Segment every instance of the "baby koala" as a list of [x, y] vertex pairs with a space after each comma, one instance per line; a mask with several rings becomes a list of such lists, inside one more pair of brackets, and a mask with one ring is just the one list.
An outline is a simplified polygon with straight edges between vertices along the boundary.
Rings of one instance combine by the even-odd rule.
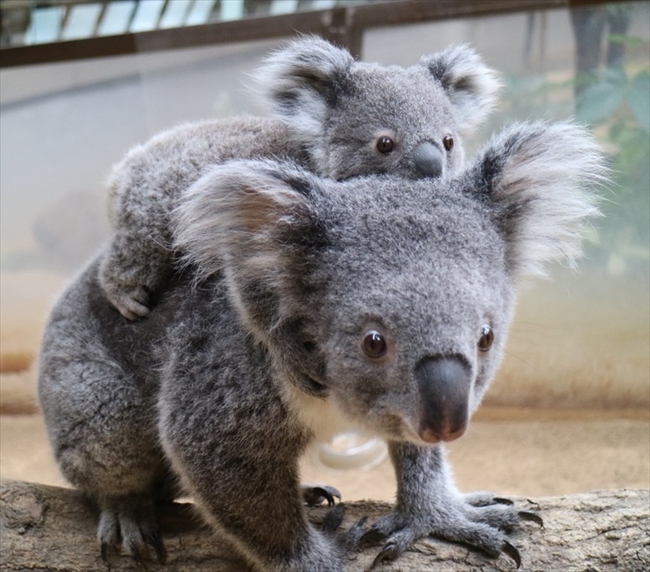
[[[492, 380], [503, 356], [518, 283], [527, 275], [543, 274], [546, 261], [563, 258], [571, 264], [581, 251], [581, 232], [589, 217], [599, 214], [591, 187], [606, 178], [603, 156], [587, 133], [571, 124], [519, 124], [494, 137], [471, 164], [450, 177], [410, 180], [385, 174], [340, 181], [319, 177], [292, 162], [237, 160], [211, 168], [179, 200], [171, 227], [187, 265], [162, 287], [158, 303], [146, 320], [129, 322], [116, 313], [102, 291], [99, 273], [107, 254], [102, 254], [71, 284], [54, 308], [45, 331], [40, 359], [39, 392], [51, 444], [64, 476], [100, 506], [99, 536], [103, 554], [120, 543], [140, 560], [151, 546], [164, 559], [156, 507], [179, 493], [178, 483], [191, 495], [205, 520], [222, 534], [256, 572], [343, 572], [350, 544], [384, 542], [374, 562], [395, 558], [427, 534], [477, 547], [493, 558], [504, 552], [518, 563], [521, 557], [506, 535], [524, 519], [540, 519], [486, 493], [462, 494], [454, 487], [443, 444], [462, 435]], [[359, 525], [346, 534], [335, 534], [337, 513], [319, 530], [306, 519], [298, 462], [310, 442], [327, 440], [341, 430], [362, 430], [387, 440], [398, 483], [395, 508], [365, 529]]]
[[316, 37], [301, 37], [269, 56], [257, 74], [263, 95], [273, 110], [274, 119], [250, 117], [207, 121], [176, 127], [131, 150], [109, 177], [110, 215], [115, 231], [100, 270], [100, 282], [110, 302], [130, 321], [147, 314], [155, 301], [153, 297], [173, 269], [174, 253], [169, 219], [182, 193], [203, 174], [207, 167], [234, 158], [267, 158], [290, 159], [317, 175], [338, 180], [374, 173], [391, 173], [409, 178], [438, 177], [456, 172], [464, 164], [462, 137], [478, 126], [492, 108], [500, 84], [495, 75], [468, 46], [456, 46], [422, 58], [418, 64], [408, 68], [388, 67], [355, 61], [348, 52]]

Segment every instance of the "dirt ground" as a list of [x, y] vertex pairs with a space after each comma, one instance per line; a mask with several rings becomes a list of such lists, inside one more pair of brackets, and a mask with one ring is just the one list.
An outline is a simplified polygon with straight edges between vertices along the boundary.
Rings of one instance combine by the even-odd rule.
[[[624, 419], [617, 414], [598, 419], [595, 414], [570, 415], [570, 419], [558, 419], [567, 415], [531, 414], [508, 415], [501, 412], [487, 411], [482, 414], [483, 420], [474, 421], [466, 435], [449, 446], [449, 456], [459, 488], [464, 491], [489, 490], [502, 495], [538, 496], [580, 492], [609, 488], [650, 488], [650, 425], [647, 418]], [[0, 416], [0, 473], [2, 477], [66, 486], [51, 456], [42, 417], [38, 414]], [[303, 462], [302, 473], [304, 482], [328, 484], [339, 488], [345, 500], [373, 499], [392, 501], [395, 493], [395, 481], [391, 465], [387, 460], [371, 470], [335, 471], [316, 467], [308, 455]], [[496, 422], [493, 417], [510, 418]]]

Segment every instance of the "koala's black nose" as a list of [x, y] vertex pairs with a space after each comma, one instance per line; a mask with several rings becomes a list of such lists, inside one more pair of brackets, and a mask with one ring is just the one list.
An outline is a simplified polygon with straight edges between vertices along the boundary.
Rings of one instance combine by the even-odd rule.
[[441, 150], [433, 144], [429, 142], [422, 142], [415, 147], [413, 154], [413, 159], [417, 172], [420, 177], [438, 177], [442, 174], [443, 166], [443, 155]]
[[415, 375], [418, 385], [421, 400], [419, 434], [424, 441], [434, 443], [441, 441], [451, 441], [461, 436], [467, 427], [469, 414], [469, 399], [472, 377], [471, 368], [461, 356], [435, 356], [426, 358], [419, 363], [415, 370]]

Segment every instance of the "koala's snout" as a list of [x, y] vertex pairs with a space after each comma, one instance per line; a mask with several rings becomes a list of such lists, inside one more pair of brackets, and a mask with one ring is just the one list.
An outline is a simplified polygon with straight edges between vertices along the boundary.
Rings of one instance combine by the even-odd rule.
[[465, 360], [458, 356], [436, 356], [426, 358], [419, 363], [414, 371], [418, 386], [421, 402], [418, 434], [422, 440], [429, 443], [436, 443], [442, 441], [451, 441], [461, 436], [467, 428], [469, 413], [469, 399], [471, 384], [471, 369]]
[[420, 177], [429, 177], [434, 178], [438, 177], [442, 174], [444, 158], [441, 150], [433, 144], [429, 142], [422, 142], [415, 147], [412, 158]]

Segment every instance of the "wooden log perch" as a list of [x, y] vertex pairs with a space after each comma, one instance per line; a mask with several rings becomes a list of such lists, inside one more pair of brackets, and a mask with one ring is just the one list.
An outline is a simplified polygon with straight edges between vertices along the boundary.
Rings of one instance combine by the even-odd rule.
[[[604, 490], [583, 494], [533, 499], [513, 499], [524, 509], [538, 511], [546, 523], [543, 529], [532, 523], [527, 523], [510, 538], [523, 554], [521, 570], [539, 572], [641, 572], [650, 570], [650, 490]], [[17, 571], [95, 572], [110, 569], [101, 559], [95, 536], [97, 515], [77, 491], [29, 483], [3, 480], [0, 486], [0, 570]], [[162, 516], [164, 540], [169, 553], [166, 565], [154, 563], [147, 565], [148, 571], [211, 572], [244, 572], [249, 570], [228, 547], [226, 543], [201, 525], [191, 505], [175, 503], [166, 508]], [[379, 566], [380, 572], [432, 572], [507, 571], [516, 569], [514, 563], [505, 556], [492, 560], [464, 546], [428, 538], [416, 543], [414, 547], [394, 563]], [[346, 528], [366, 515], [371, 519], [390, 511], [387, 503], [364, 501], [346, 504]], [[368, 548], [350, 559], [347, 571], [354, 572], [367, 571], [379, 548]], [[126, 555], [112, 555], [110, 572], [142, 570]], [[310, 519], [318, 525], [328, 508], [309, 509]]]

